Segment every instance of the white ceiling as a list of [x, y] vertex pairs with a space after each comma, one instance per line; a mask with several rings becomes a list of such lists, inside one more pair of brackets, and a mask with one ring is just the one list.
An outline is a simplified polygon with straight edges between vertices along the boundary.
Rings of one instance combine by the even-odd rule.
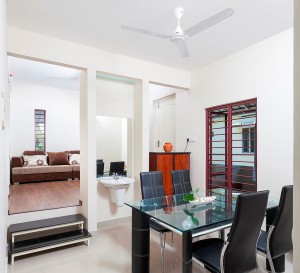
[[[7, 5], [8, 25], [23, 29], [113, 52], [177, 68], [188, 70], [193, 70], [224, 57], [285, 30], [293, 26], [293, 0], [161, 0], [8, 0]], [[120, 26], [124, 24], [159, 32], [171, 34], [177, 26], [173, 11], [176, 6], [184, 7], [184, 13], [181, 22], [182, 28], [185, 29], [228, 7], [233, 8], [235, 12], [233, 16], [191, 38], [187, 41], [191, 57], [183, 59], [179, 55], [175, 46], [167, 40], [122, 30]]]
[[79, 91], [80, 87], [80, 75], [81, 71], [61, 66], [45, 63], [14, 57], [9, 56], [9, 70], [12, 77], [13, 83], [25, 83], [46, 86], [54, 88], [74, 90]]

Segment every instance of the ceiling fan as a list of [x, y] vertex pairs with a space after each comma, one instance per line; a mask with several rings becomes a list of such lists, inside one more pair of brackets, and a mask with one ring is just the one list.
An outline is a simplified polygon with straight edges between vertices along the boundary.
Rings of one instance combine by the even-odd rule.
[[229, 17], [233, 15], [234, 12], [232, 8], [228, 8], [214, 15], [183, 31], [180, 25], [180, 21], [182, 17], [184, 9], [178, 6], [175, 10], [175, 14], [178, 23], [173, 35], [169, 35], [165, 34], [147, 30], [131, 26], [123, 25], [120, 27], [123, 29], [132, 31], [153, 36], [160, 38], [167, 39], [167, 38], [176, 45], [179, 51], [180, 55], [184, 58], [190, 56], [186, 42], [187, 38], [191, 37], [224, 20]]

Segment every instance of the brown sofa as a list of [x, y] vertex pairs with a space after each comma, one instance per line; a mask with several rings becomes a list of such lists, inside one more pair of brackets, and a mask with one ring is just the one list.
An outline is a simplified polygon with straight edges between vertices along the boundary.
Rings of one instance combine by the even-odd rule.
[[[72, 165], [69, 164], [68, 160], [61, 161], [55, 154], [63, 154], [67, 153], [67, 159], [70, 154], [79, 154], [81, 151], [75, 150], [73, 151], [57, 153], [48, 153], [47, 158], [48, 166], [24, 166], [24, 160], [23, 156], [13, 157], [11, 161], [12, 184], [19, 183], [28, 182], [51, 181], [63, 180], [78, 179], [80, 178], [80, 164]], [[22, 155], [44, 155], [44, 152], [38, 151], [25, 151]]]

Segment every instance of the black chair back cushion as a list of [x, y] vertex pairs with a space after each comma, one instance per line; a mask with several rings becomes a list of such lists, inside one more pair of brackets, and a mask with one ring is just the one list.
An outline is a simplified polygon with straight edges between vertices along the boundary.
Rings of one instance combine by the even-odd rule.
[[175, 194], [179, 194], [188, 193], [192, 191], [192, 186], [191, 186], [189, 170], [173, 170], [171, 173], [172, 175], [173, 193]]
[[151, 172], [141, 172], [140, 175], [141, 189], [142, 195], [142, 199], [161, 197], [165, 195], [164, 190], [162, 176], [162, 172], [158, 171], [155, 171]]
[[225, 273], [238, 273], [251, 271], [257, 268], [256, 251], [256, 246], [265, 214], [268, 199], [269, 191], [261, 191], [253, 193], [240, 194], [237, 199], [235, 216], [228, 239], [228, 244], [224, 254], [223, 264]]
[[282, 189], [278, 210], [276, 216], [273, 223], [274, 229], [271, 235], [269, 244], [271, 256], [275, 258], [292, 250], [293, 248], [292, 238], [293, 220], [293, 185], [285, 186]]

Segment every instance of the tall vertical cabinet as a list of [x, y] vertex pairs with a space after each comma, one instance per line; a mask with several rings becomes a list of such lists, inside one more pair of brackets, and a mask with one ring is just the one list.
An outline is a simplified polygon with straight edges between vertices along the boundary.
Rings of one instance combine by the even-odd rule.
[[190, 152], [173, 152], [169, 153], [163, 152], [150, 152], [149, 155], [149, 171], [160, 171], [162, 172], [164, 188], [166, 196], [167, 195], [172, 195], [173, 193], [172, 180], [171, 171], [174, 170], [190, 170]]

